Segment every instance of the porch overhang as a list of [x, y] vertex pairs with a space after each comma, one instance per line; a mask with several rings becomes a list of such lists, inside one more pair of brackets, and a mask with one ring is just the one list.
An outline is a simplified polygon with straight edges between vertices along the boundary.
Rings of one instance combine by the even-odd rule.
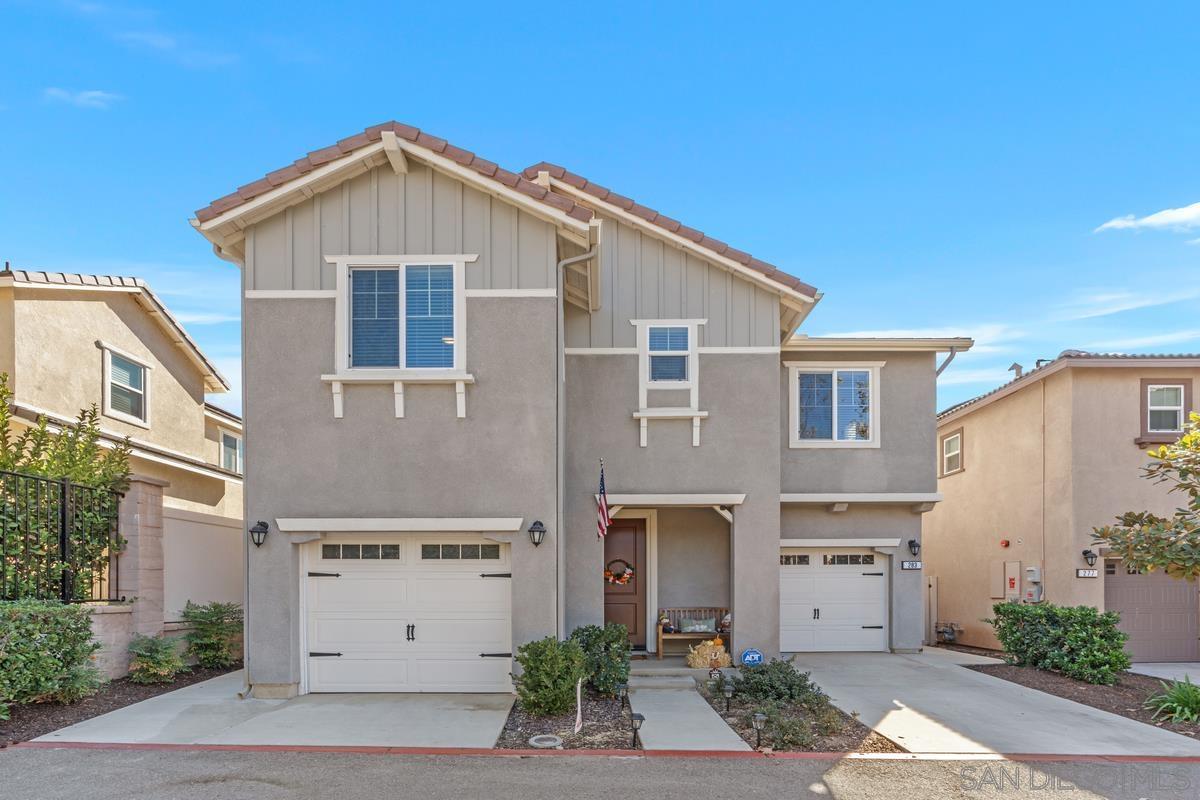
[[279, 518], [275, 520], [278, 530], [289, 537], [293, 543], [298, 544], [317, 540], [329, 533], [478, 533], [488, 536], [495, 534], [513, 534], [520, 530], [523, 523], [523, 517], [505, 518], [362, 518]]
[[[732, 524], [732, 518], [730, 507], [744, 504], [746, 494], [666, 494], [608, 493], [607, 498], [610, 515], [616, 515], [622, 508], [710, 508]], [[593, 496], [599, 503], [599, 494]]]
[[874, 505], [908, 505], [914, 513], [925, 513], [933, 509], [934, 504], [944, 499], [940, 492], [908, 492], [880, 492], [876, 493], [782, 493], [779, 498], [782, 505], [817, 505], [826, 506], [830, 512], [838, 513], [848, 510], [849, 506], [861, 504]]

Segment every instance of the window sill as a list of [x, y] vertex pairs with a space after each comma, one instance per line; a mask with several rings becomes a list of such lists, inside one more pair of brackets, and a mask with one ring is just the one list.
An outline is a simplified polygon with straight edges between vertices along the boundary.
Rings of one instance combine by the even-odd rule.
[[790, 449], [877, 449], [881, 446], [878, 440], [864, 441], [841, 441], [819, 440], [793, 440], [789, 442]]
[[322, 375], [321, 380], [328, 383], [349, 383], [382, 384], [399, 382], [417, 384], [438, 384], [475, 383], [474, 375], [464, 372], [447, 371], [403, 370], [386, 369], [372, 370], [365, 370]]
[[1144, 449], [1149, 445], [1164, 444], [1173, 444], [1183, 435], [1183, 431], [1172, 433], [1155, 433], [1143, 434], [1134, 440], [1135, 444]]
[[949, 477], [960, 474], [965, 471], [965, 466], [956, 470], [940, 473], [938, 476], [939, 479]]
[[643, 408], [633, 413], [633, 418], [639, 422], [639, 441], [640, 447], [647, 447], [647, 435], [648, 421], [652, 419], [660, 420], [665, 419], [692, 419], [692, 447], [698, 447], [700, 443], [700, 420], [708, 417], [708, 412], [690, 408], [668, 407], [660, 408]]
[[105, 410], [101, 412], [103, 416], [145, 429], [149, 430], [151, 427], [149, 422], [136, 417], [112, 410]]

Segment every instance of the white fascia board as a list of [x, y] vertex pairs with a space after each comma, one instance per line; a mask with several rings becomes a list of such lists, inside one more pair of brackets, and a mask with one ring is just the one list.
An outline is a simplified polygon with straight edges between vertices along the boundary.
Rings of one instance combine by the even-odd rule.
[[878, 351], [943, 352], [953, 349], [959, 352], [967, 352], [974, 344], [974, 340], [966, 337], [932, 338], [865, 338], [833, 337], [811, 337], [803, 335], [793, 335], [782, 344], [783, 351], [860, 351], [867, 352]]
[[[641, 507], [656, 507], [660, 506], [693, 507], [729, 506], [742, 505], [747, 495], [743, 494], [627, 494], [607, 493], [607, 499], [610, 506]], [[600, 500], [597, 494], [596, 501]]]
[[329, 533], [338, 532], [361, 533], [436, 532], [518, 532], [523, 524], [523, 517], [511, 518], [276, 518], [276, 524], [279, 530], [288, 533]]
[[848, 539], [818, 538], [808, 539], [786, 538], [780, 540], [780, 548], [824, 548], [847, 547], [899, 547], [901, 539], [897, 538], [854, 538]]
[[781, 493], [780, 502], [784, 504], [822, 504], [845, 503], [902, 504], [939, 502], [944, 498], [940, 492], [918, 493], [893, 493], [882, 492], [878, 493]]

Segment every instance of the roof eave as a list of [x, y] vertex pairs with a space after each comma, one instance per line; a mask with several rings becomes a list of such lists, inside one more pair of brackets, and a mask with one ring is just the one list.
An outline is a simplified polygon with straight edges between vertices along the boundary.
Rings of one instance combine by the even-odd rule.
[[804, 335], [794, 335], [782, 344], [783, 351], [875, 351], [946, 352], [953, 350], [959, 353], [969, 351], [974, 344], [974, 339], [966, 337], [933, 338], [901, 337], [876, 338], [870, 337], [811, 337]]

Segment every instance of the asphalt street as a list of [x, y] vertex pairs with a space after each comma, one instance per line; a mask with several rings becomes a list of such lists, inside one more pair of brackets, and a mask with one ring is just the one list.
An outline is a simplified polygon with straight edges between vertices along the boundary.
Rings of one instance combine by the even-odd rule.
[[422, 798], [554, 800], [641, 798], [699, 800], [703, 798], [885, 798], [889, 800], [926, 800], [930, 798], [1172, 798], [1200, 798], [1200, 764], [1060, 762], [831, 760], [748, 760], [704, 758], [457, 757], [275, 752], [124, 751], [15, 748], [0, 752], [0, 796], [6, 800], [261, 800], [316, 798], [337, 800]]

